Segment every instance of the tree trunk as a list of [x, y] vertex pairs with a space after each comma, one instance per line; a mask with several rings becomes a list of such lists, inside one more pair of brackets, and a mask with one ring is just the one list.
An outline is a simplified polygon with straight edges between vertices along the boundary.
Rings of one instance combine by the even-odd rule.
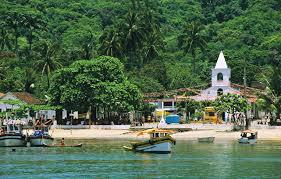
[[248, 129], [249, 129], [250, 124], [250, 120], [247, 116], [247, 110], [244, 111], [245, 115], [246, 124], [245, 128]]
[[196, 58], [195, 52], [192, 52], [193, 61], [192, 65], [193, 63], [193, 74], [197, 73], [196, 72], [196, 66], [195, 65], [196, 61], [195, 57]]
[[16, 35], [15, 38], [15, 52], [17, 55], [18, 51], [18, 35]]
[[50, 84], [49, 73], [47, 71], [47, 86], [49, 90]]
[[29, 55], [33, 54], [32, 53], [32, 40], [33, 42], [32, 35], [32, 30], [30, 30], [29, 39], [28, 37], [29, 49]]
[[91, 121], [92, 117], [92, 106], [89, 106], [88, 112], [89, 114], [89, 123], [88, 121], [89, 128], [91, 128], [92, 120]]
[[62, 109], [56, 109], [56, 116], [57, 124], [63, 124], [62, 113]]

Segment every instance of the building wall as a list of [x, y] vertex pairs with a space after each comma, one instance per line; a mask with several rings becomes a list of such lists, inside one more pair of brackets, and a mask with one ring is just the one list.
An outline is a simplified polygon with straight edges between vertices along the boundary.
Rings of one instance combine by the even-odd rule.
[[[227, 69], [212, 69], [212, 86], [230, 86], [230, 80], [229, 80], [231, 76], [231, 71], [228, 67]], [[217, 77], [217, 75], [220, 73], [224, 74], [223, 75], [223, 80], [221, 81], [220, 79], [218, 82]]]

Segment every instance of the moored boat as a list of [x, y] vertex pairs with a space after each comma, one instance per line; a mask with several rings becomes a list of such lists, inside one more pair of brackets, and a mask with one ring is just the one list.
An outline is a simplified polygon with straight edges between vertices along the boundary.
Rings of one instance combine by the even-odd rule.
[[206, 142], [210, 143], [214, 142], [215, 137], [201, 137], [203, 138], [198, 138], [198, 142]]
[[48, 145], [52, 145], [54, 138], [49, 135], [49, 127], [44, 125], [39, 125], [41, 126], [36, 126], [32, 135], [28, 136], [28, 141], [30, 142], [30, 146], [34, 147], [38, 147]]
[[3, 127], [5, 128], [1, 128], [0, 137], [0, 147], [22, 147], [26, 146], [26, 136], [22, 134], [22, 129], [21, 125], [13, 124], [7, 124], [7, 125]]
[[169, 135], [169, 134], [173, 132], [169, 130], [154, 129], [151, 129], [140, 132], [138, 135], [148, 134], [150, 135], [150, 139], [145, 141], [131, 143], [131, 147], [124, 146], [124, 149], [129, 150], [131, 150], [137, 152], [159, 153], [170, 153], [172, 150], [172, 146], [176, 144], [176, 140]]
[[44, 147], [82, 147], [82, 144], [66, 145], [50, 145], [44, 144]]
[[241, 132], [241, 138], [239, 139], [238, 140], [239, 143], [246, 144], [253, 144], [257, 142], [257, 132], [255, 131], [249, 130], [245, 130]]

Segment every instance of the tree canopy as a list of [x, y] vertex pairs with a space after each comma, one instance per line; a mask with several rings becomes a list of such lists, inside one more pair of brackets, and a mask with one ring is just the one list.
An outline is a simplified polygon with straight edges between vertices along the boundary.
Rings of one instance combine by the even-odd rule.
[[86, 109], [90, 106], [95, 107], [102, 107], [112, 111], [125, 112], [133, 110], [138, 106], [141, 99], [140, 92], [136, 86], [128, 81], [124, 73], [124, 65], [116, 58], [105, 56], [100, 57], [89, 60], [81, 60], [75, 62], [68, 67], [59, 70], [54, 74], [50, 88], [51, 103], [55, 105], [62, 105], [69, 109]]
[[[142, 92], [153, 92], [184, 87], [196, 87], [203, 88], [207, 87], [210, 81], [210, 71], [214, 66], [220, 51], [223, 49], [227, 64], [232, 70], [231, 79], [233, 83], [243, 84], [242, 75], [244, 66], [246, 66], [247, 78], [247, 85], [250, 86], [255, 83], [262, 83], [273, 89], [280, 97], [280, 88], [266, 83], [272, 79], [279, 80], [276, 75], [278, 68], [276, 64], [280, 62], [281, 23], [280, 0], [263, 1], [259, 0], [231, 0], [227, 1], [191, 0], [135, 0], [131, 1], [123, 0], [94, 1], [82, 0], [78, 2], [73, 0], [51, 0], [47, 1], [39, 0], [20, 1], [16, 0], [2, 0], [0, 10], [0, 92], [17, 91], [28, 91], [39, 97], [44, 97], [47, 93], [51, 77], [62, 73], [67, 74], [71, 65], [77, 61], [95, 59], [101, 55], [105, 55], [119, 58], [125, 69], [123, 75], [138, 86]], [[66, 68], [64, 71], [59, 68]], [[150, 84], [149, 89], [146, 84]]]

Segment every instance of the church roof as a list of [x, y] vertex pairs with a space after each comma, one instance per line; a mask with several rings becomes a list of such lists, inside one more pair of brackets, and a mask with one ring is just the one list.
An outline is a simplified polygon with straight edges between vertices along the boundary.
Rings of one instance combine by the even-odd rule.
[[226, 63], [222, 50], [219, 55], [219, 57], [216, 64], [215, 69], [227, 69], [228, 68]]

